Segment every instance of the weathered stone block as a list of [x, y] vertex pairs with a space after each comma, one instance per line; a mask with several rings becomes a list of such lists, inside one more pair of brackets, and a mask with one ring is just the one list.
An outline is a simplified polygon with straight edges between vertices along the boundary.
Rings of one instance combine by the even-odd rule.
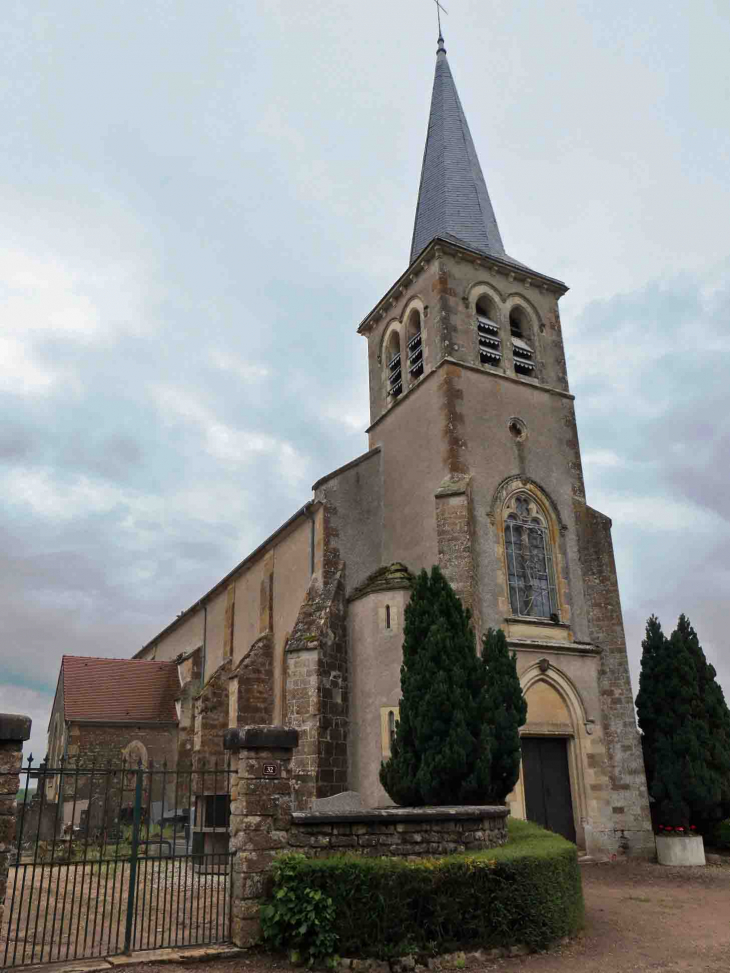
[[240, 947], [249, 947], [255, 945], [259, 942], [261, 935], [260, 921], [257, 919], [246, 919], [233, 917], [231, 921], [231, 930], [233, 943]]

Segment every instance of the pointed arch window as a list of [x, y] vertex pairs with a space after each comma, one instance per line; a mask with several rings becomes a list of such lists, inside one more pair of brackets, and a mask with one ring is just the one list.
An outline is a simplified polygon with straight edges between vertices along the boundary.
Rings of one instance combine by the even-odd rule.
[[505, 513], [505, 544], [510, 600], [512, 611], [515, 615], [550, 618], [558, 618], [557, 592], [555, 587], [553, 558], [548, 527], [543, 513], [531, 497], [526, 494], [517, 494], [508, 504]]

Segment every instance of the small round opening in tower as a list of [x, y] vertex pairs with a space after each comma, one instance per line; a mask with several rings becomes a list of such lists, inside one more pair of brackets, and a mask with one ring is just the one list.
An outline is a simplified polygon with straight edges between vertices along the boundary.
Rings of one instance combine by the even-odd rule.
[[527, 432], [525, 424], [521, 419], [514, 417], [510, 419], [508, 426], [509, 432], [516, 441], [522, 441], [526, 438]]

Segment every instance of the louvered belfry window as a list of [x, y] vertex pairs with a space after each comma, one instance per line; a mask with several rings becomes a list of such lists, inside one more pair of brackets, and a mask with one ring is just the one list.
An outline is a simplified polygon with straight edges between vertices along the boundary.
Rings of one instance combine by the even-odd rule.
[[477, 311], [477, 325], [480, 359], [481, 363], [496, 366], [501, 365], [501, 341], [499, 335], [499, 326], [482, 312]]
[[412, 379], [420, 377], [423, 373], [424, 368], [423, 359], [423, 352], [421, 331], [419, 330], [408, 342], [408, 356], [409, 374]]
[[401, 394], [402, 390], [402, 367], [401, 360], [400, 339], [397, 332], [393, 332], [390, 336], [387, 347], [387, 357], [386, 361], [387, 369], [387, 384], [388, 394], [395, 398]]
[[509, 511], [505, 519], [505, 541], [510, 599], [512, 611], [516, 615], [548, 618], [557, 613], [557, 601], [554, 577], [553, 560], [548, 529], [535, 503], [526, 495], [519, 495], [508, 505]]

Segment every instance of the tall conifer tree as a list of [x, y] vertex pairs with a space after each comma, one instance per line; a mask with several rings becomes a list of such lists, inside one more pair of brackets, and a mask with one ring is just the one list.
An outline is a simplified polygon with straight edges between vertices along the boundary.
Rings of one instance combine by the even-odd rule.
[[[381, 765], [380, 778], [385, 790], [397, 804], [413, 806], [428, 804], [482, 804], [502, 801], [514, 784], [514, 744], [513, 723], [522, 713], [514, 688], [522, 692], [502, 634], [490, 633], [482, 658], [478, 657], [469, 614], [437, 566], [429, 575], [423, 570], [415, 581], [405, 614], [400, 713], [390, 759]], [[509, 686], [506, 697], [500, 687]]]
[[639, 692], [636, 699], [636, 704], [639, 724], [642, 731], [642, 745], [647, 781], [650, 788], [654, 777], [657, 728], [660, 715], [666, 704], [663, 681], [657, 679], [657, 671], [662, 653], [666, 652], [667, 641], [657, 617], [653, 615], [647, 620], [645, 637], [642, 643], [642, 653], [639, 683]]
[[643, 648], [640, 690], [636, 701], [650, 795], [657, 801], [656, 815], [659, 823], [687, 828], [691, 823], [706, 828], [721, 815], [730, 787], [730, 715], [713, 667], [709, 665], [689, 620], [683, 614], [669, 640], [663, 634], [658, 621], [653, 615], [648, 622]]
[[484, 683], [479, 718], [488, 729], [491, 762], [490, 779], [487, 795], [489, 803], [502, 804], [517, 782], [519, 775], [521, 752], [519, 729], [527, 720], [527, 704], [520, 684], [516, 666], [516, 654], [510, 654], [504, 630], [490, 628], [483, 637], [482, 660], [484, 671]]

